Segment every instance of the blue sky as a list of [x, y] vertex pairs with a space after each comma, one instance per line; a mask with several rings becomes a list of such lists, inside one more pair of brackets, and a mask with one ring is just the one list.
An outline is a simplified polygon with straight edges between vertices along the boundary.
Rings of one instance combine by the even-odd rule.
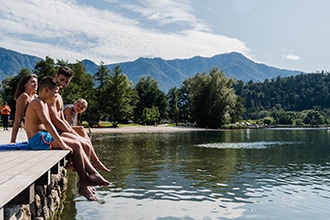
[[44, 1], [38, 0], [0, 0], [0, 47], [43, 58], [49, 56], [55, 59], [63, 59], [73, 63], [77, 60], [89, 59], [98, 64], [102, 61], [107, 64], [132, 61], [140, 57], [160, 57], [164, 59], [189, 58], [196, 56], [210, 57], [215, 55], [234, 51], [239, 52], [256, 62], [279, 68], [313, 72], [324, 70], [330, 71], [329, 53], [330, 49], [330, 31], [328, 23], [330, 19], [330, 1], [326, 0], [188, 0], [51, 0]]

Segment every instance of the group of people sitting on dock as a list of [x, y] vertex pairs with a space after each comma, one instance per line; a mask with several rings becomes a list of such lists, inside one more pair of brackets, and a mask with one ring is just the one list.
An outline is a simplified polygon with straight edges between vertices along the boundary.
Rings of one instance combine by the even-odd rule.
[[38, 77], [34, 74], [30, 74], [22, 77], [19, 83], [14, 97], [16, 101], [16, 110], [11, 139], [11, 143], [15, 143], [18, 131], [23, 122], [28, 139], [28, 147], [32, 150], [49, 150], [58, 149], [69, 150], [71, 153], [71, 158], [68, 167], [76, 171], [79, 177], [78, 187], [79, 187], [78, 193], [90, 200], [97, 200], [94, 186], [98, 185], [103, 186], [107, 186], [111, 183], [105, 179], [101, 175], [96, 169], [107, 172], [111, 172], [99, 159], [95, 152], [91, 141], [87, 133], [83, 127], [76, 124], [76, 114], [81, 113], [87, 109], [87, 101], [83, 99], [79, 99], [73, 104], [64, 109], [64, 104], [60, 93], [69, 83], [73, 75], [72, 70], [66, 66], [60, 68], [54, 77], [47, 76], [42, 79], [38, 86]]

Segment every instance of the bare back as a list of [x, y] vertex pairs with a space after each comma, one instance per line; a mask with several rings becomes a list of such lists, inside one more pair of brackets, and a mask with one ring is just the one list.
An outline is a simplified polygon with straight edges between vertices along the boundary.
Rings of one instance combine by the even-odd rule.
[[32, 137], [40, 131], [45, 131], [46, 129], [45, 124], [51, 124], [51, 122], [49, 116], [48, 105], [38, 98], [36, 98], [27, 106], [25, 121], [26, 126], [25, 128], [28, 138]]

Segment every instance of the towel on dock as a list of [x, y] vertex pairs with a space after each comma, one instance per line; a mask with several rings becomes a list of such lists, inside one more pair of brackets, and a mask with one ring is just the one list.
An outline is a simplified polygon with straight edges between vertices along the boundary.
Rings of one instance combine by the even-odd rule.
[[28, 147], [28, 142], [17, 142], [19, 143], [5, 144], [0, 145], [0, 150], [26, 150], [30, 149]]

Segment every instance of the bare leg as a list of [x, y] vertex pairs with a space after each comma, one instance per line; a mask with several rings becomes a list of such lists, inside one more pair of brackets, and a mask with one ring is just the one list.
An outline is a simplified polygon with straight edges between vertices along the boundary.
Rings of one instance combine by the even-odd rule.
[[[79, 193], [84, 196], [89, 200], [93, 200], [94, 201], [98, 199], [94, 194], [90, 187], [88, 186], [97, 185], [105, 185], [105, 186], [109, 185], [109, 182], [99, 175], [95, 169], [90, 163], [90, 162], [85, 153], [81, 145], [77, 139], [75, 139], [68, 137], [64, 135], [62, 136], [61, 134], [63, 141], [73, 149], [72, 160], [75, 169], [78, 174], [79, 178]], [[55, 141], [55, 146], [53, 147], [56, 147], [56, 143]]]
[[[91, 160], [93, 165], [96, 169], [101, 170], [106, 172], [110, 172], [110, 168], [109, 170], [99, 159], [97, 155], [87, 133], [83, 127], [81, 126], [73, 126], [73, 128], [80, 136], [84, 138], [84, 139], [80, 140], [83, 142], [83, 147], [87, 155]], [[86, 144], [85, 142], [86, 140]]]
[[72, 126], [73, 129], [81, 136], [87, 139], [90, 139], [88, 135], [83, 126]]
[[84, 155], [82, 155], [86, 158], [84, 159], [88, 162], [85, 163], [85, 168], [87, 172], [89, 175], [89, 181], [96, 184], [97, 185], [103, 186], [107, 186], [111, 183], [110, 182], [106, 180], [101, 176], [90, 162], [85, 153]]
[[[84, 162], [84, 168], [87, 173], [89, 177], [92, 181], [90, 183], [92, 182], [95, 185], [105, 185], [105, 186], [109, 185], [109, 182], [107, 181], [102, 177], [101, 176], [92, 165], [88, 157], [84, 151], [83, 152], [81, 155], [81, 158]], [[66, 143], [71, 147], [72, 146], [76, 147], [76, 145], [79, 145], [79, 150], [84, 148], [84, 143], [86, 143], [86, 139], [85, 139], [82, 137], [67, 132], [63, 132], [61, 135], [61, 136]]]

